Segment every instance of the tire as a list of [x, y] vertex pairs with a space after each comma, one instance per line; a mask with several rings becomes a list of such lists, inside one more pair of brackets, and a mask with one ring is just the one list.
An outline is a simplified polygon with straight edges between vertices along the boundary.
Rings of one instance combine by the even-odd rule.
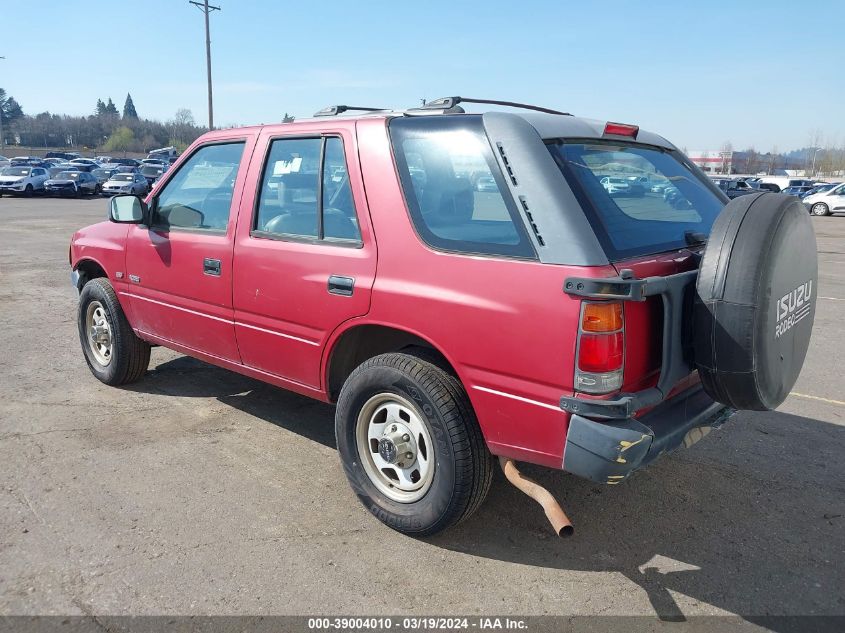
[[772, 410], [783, 402], [796, 382], [806, 356], [815, 315], [818, 275], [816, 239], [812, 223], [803, 204], [795, 197], [782, 194], [762, 193], [739, 197], [728, 204], [714, 222], [699, 269], [694, 304], [694, 348], [695, 362], [705, 390], [714, 400], [739, 410]]
[[[79, 337], [87, 364], [96, 378], [107, 385], [116, 386], [134, 382], [141, 378], [148, 368], [150, 357], [150, 345], [136, 336], [127, 320], [113, 288], [106, 278], [97, 278], [86, 283], [80, 294], [77, 317]], [[88, 316], [96, 318], [98, 307], [102, 318], [99, 322], [108, 330], [109, 348], [108, 355], [92, 339], [90, 328], [91, 320]]]
[[[390, 353], [371, 358], [353, 371], [342, 388], [336, 410], [336, 436], [338, 449], [348, 481], [361, 502], [377, 518], [392, 529], [414, 537], [433, 535], [469, 517], [481, 504], [489, 490], [492, 474], [493, 460], [485, 445], [481, 431], [465, 390], [454, 376], [426, 361], [408, 354]], [[385, 451], [383, 442], [367, 438], [371, 429], [378, 429], [381, 419], [388, 443], [393, 447], [393, 455], [400, 460], [413, 453], [411, 465], [406, 472], [418, 467], [418, 490], [405, 491], [398, 477], [394, 487], [387, 475], [379, 475], [375, 467], [378, 459], [397, 475], [404, 463], [386, 464], [383, 457], [391, 455], [390, 446]], [[389, 442], [391, 429], [399, 433], [410, 432], [400, 437], [399, 442], [413, 434], [412, 446], [406, 454], [400, 443]], [[420, 441], [420, 433], [427, 434], [430, 447]], [[414, 481], [412, 472], [405, 482]], [[379, 419], [382, 409], [387, 412]]]
[[95, 196], [99, 196], [101, 193], [101, 188], [99, 184], [96, 184], [92, 195]]
[[815, 203], [811, 208], [811, 213], [816, 216], [824, 216], [831, 215], [828, 206], [824, 203]]
[[33, 194], [34, 190], [32, 185], [28, 184], [25, 189], [23, 195], [28, 198], [33, 196]]

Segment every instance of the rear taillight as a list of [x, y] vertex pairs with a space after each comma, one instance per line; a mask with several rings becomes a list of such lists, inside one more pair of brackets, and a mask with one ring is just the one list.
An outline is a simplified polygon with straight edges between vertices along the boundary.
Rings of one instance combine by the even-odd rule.
[[575, 379], [575, 391], [593, 394], [603, 394], [612, 392], [621, 388], [623, 379], [624, 359], [624, 315], [622, 302], [583, 302], [578, 340]]

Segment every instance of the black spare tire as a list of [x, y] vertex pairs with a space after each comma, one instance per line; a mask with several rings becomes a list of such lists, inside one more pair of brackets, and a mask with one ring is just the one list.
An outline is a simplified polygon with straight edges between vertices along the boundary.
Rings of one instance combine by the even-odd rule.
[[818, 277], [816, 240], [811, 220], [803, 204], [796, 198], [784, 194], [762, 193], [739, 197], [728, 204], [715, 221], [704, 252], [697, 280], [694, 313], [694, 344], [695, 362], [705, 390], [715, 400], [736, 409], [749, 410], [771, 410], [783, 402], [797, 380], [807, 352], [814, 320]]

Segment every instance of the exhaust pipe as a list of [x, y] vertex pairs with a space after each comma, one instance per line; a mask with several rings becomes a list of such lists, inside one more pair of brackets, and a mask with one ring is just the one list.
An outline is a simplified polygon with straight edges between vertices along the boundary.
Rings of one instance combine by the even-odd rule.
[[539, 503], [542, 507], [555, 532], [561, 537], [570, 536], [574, 533], [574, 528], [559, 504], [550, 492], [531, 479], [521, 474], [512, 459], [499, 456], [499, 463], [507, 479], [516, 487]]

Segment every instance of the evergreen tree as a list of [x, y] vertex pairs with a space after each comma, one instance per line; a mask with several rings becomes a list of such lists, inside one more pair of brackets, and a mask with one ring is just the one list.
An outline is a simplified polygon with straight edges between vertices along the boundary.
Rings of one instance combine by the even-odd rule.
[[8, 124], [19, 118], [23, 117], [22, 109], [19, 103], [12, 97], [7, 95], [4, 89], [0, 88], [0, 117], [2, 117], [3, 124]]
[[100, 99], [98, 98], [96, 106], [96, 115], [98, 116], [102, 116], [106, 114], [106, 106], [104, 102]]
[[105, 109], [105, 113], [109, 115], [113, 115], [117, 116], [119, 114], [117, 109], [111, 98], [109, 96]]
[[133, 101], [130, 94], [128, 92], [126, 99], [123, 109], [123, 119], [130, 118], [137, 119], [138, 117]]
[[285, 123], [291, 123], [295, 120], [293, 116], [290, 116], [286, 111], [285, 113], [282, 122]]

